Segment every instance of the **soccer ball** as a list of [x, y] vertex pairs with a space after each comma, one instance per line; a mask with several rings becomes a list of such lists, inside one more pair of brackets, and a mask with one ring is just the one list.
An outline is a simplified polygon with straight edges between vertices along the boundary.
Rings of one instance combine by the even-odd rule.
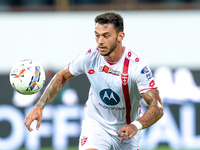
[[11, 70], [9, 78], [10, 79], [10, 83], [13, 88], [13, 89], [22, 94], [26, 95], [30, 95], [36, 93], [41, 90], [45, 82], [45, 73], [43, 68], [36, 62], [30, 59], [25, 59], [27, 60], [23, 60], [15, 64], [13, 68]]

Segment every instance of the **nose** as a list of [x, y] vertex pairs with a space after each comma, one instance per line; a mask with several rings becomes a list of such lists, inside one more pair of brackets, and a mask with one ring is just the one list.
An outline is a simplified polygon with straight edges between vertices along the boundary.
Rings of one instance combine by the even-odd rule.
[[99, 37], [97, 42], [99, 43], [97, 44], [103, 44], [104, 43], [104, 39], [103, 36], [101, 36]]

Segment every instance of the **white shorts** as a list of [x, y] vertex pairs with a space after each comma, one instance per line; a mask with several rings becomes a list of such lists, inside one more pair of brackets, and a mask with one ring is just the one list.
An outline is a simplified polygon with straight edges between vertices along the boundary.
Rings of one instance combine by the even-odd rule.
[[142, 131], [140, 130], [135, 136], [130, 139], [128, 138], [121, 143], [120, 142], [120, 137], [119, 137], [116, 135], [111, 135], [100, 126], [96, 123], [89, 121], [84, 120], [82, 124], [82, 130], [79, 141], [79, 150], [85, 150], [91, 148], [97, 149], [100, 150], [139, 150], [139, 143], [142, 137]]

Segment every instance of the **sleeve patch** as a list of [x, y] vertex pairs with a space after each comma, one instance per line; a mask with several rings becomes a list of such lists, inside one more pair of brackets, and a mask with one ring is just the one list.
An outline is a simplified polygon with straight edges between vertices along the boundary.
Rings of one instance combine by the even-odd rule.
[[146, 74], [151, 72], [148, 66], [146, 66], [141, 70], [141, 74]]

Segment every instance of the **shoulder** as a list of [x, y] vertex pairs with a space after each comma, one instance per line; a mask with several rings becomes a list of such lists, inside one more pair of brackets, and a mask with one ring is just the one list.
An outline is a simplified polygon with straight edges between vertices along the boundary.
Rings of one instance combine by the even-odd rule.
[[89, 48], [88, 50], [84, 51], [84, 54], [87, 56], [93, 56], [99, 53], [98, 48], [96, 47], [92, 47], [94, 48]]
[[[129, 58], [129, 65], [131, 74], [135, 76], [134, 77], [140, 76], [143, 75], [147, 76], [145, 75], [150, 74], [151, 74], [151, 71], [148, 64], [146, 60], [144, 59], [135, 51], [127, 48], [125, 52], [125, 56], [128, 60]], [[150, 75], [149, 76], [150, 79]]]
[[131, 49], [127, 48], [125, 48], [125, 57], [129, 59], [131, 63], [137, 66], [140, 65], [145, 64], [146, 66], [147, 62], [147, 61], [142, 58], [137, 52]]
[[84, 61], [86, 61], [87, 60], [88, 62], [88, 58], [90, 60], [96, 57], [99, 53], [98, 49], [96, 48], [98, 47], [92, 47], [94, 48], [90, 48], [86, 50], [85, 50], [78, 54], [80, 55], [76, 56], [80, 58]]
[[90, 49], [83, 51], [80, 53], [79, 54], [70, 64], [69, 70], [72, 75], [75, 76], [76, 76], [85, 72], [85, 70], [87, 67], [91, 67], [89, 66], [94, 63], [91, 62], [96, 58], [95, 55], [97, 55], [98, 50], [95, 48], [90, 48]]
[[81, 60], [82, 58], [83, 63], [90, 63], [99, 57], [100, 54], [98, 49], [96, 48], [98, 47], [94, 47], [92, 48], [87, 49], [89, 50], [82, 51], [82, 53], [80, 54]]
[[77, 57], [72, 61], [80, 60], [84, 61], [85, 60], [92, 59], [92, 57], [96, 57], [94, 56], [98, 54], [98, 50], [97, 47], [93, 47], [95, 48], [90, 48], [86, 50], [84, 50], [77, 55]]

